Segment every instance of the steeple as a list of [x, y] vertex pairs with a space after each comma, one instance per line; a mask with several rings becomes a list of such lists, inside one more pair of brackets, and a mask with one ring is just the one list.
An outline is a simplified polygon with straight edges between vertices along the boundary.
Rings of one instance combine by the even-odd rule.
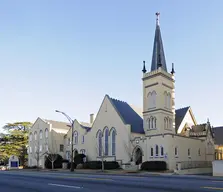
[[157, 70], [160, 67], [167, 72], [166, 62], [165, 57], [163, 45], [162, 40], [160, 26], [159, 19], [160, 13], [157, 12], [156, 15], [156, 23], [155, 36], [154, 40], [153, 51], [151, 67], [151, 71]]

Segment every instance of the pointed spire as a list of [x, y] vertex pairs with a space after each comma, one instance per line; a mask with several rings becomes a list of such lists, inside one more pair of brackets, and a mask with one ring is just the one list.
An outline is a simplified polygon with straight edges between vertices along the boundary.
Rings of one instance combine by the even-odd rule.
[[173, 75], [175, 72], [174, 67], [174, 63], [172, 63], [172, 67], [171, 74]]
[[160, 13], [157, 12], [156, 15], [156, 23], [155, 36], [154, 40], [153, 51], [151, 67], [151, 71], [157, 70], [159, 66], [160, 64], [162, 68], [162, 69], [166, 71], [167, 72], [166, 62], [165, 57], [163, 45], [162, 40], [160, 26], [160, 18], [159, 20]]
[[145, 65], [145, 61], [143, 61], [143, 68], [142, 72], [145, 73], [147, 72]]
[[159, 53], [158, 58], [158, 63], [157, 61], [158, 65], [158, 68], [162, 67], [161, 56]]

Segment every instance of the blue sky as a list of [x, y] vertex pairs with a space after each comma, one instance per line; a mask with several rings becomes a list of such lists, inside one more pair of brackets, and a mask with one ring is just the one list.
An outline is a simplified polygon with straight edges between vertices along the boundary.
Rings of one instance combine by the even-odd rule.
[[40, 0], [36, 1], [24, 0], [19, 1], [9, 0], [1, 0], [0, 5], [0, 88], [0, 128], [7, 122], [22, 121], [29, 121], [34, 122], [37, 117], [65, 121], [66, 119], [61, 114], [55, 113], [55, 108], [64, 111], [73, 118], [77, 118], [82, 121], [89, 121], [89, 113], [96, 114], [105, 95], [108, 94], [112, 97], [126, 101], [142, 108], [142, 61], [146, 60], [147, 68], [150, 68], [155, 27], [155, 12], [159, 11], [162, 36], [168, 69], [171, 70], [171, 63], [175, 62], [176, 78], [176, 108], [191, 106], [198, 123], [205, 123], [208, 117], [213, 126], [223, 125], [222, 113], [223, 103], [221, 96], [223, 92], [221, 85], [223, 78], [222, 74], [223, 68], [222, 60], [223, 28], [222, 24], [223, 13], [221, 9], [223, 5], [223, 1], [219, 0], [212, 2], [200, 0], [179, 1], [175, 0], [164, 1], [158, 0], [114, 0], [110, 1], [100, 0]]

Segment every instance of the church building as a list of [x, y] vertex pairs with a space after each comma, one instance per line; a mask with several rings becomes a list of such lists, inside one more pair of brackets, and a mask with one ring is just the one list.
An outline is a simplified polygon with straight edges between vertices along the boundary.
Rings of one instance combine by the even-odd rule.
[[30, 138], [29, 150], [29, 165], [32, 166], [36, 164], [35, 155], [39, 148], [36, 144], [41, 145], [43, 153], [51, 148], [50, 143], [53, 143], [65, 159], [70, 159], [71, 147], [71, 139], [73, 135], [74, 147], [75, 152], [86, 154], [88, 160], [96, 160], [117, 161], [121, 164], [133, 163], [140, 164], [146, 161], [166, 161], [168, 169], [172, 170], [176, 169], [176, 164], [180, 162], [182, 166], [186, 166], [186, 162], [211, 162], [214, 158], [214, 137], [211, 125], [208, 119], [207, 123], [198, 124], [193, 114], [191, 107], [187, 106], [179, 109], [175, 109], [175, 73], [173, 63], [170, 73], [168, 70], [162, 40], [159, 19], [159, 13], [156, 13], [156, 26], [151, 65], [150, 70], [147, 71], [145, 62], [143, 62], [142, 79], [143, 106], [141, 110], [123, 101], [113, 98], [106, 94], [95, 118], [91, 113], [89, 122], [80, 122], [74, 119], [74, 132], [72, 133], [69, 123], [52, 121], [38, 118], [30, 130], [30, 137], [34, 134], [37, 139], [39, 134], [47, 133], [46, 137], [41, 134], [41, 138], [48, 137], [41, 140], [45, 142], [35, 142]]

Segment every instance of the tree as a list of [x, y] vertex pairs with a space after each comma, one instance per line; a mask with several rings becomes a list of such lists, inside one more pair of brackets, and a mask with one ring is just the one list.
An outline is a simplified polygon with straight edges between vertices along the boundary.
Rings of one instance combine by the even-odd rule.
[[50, 148], [49, 146], [47, 152], [46, 150], [48, 160], [50, 161], [52, 165], [52, 169], [54, 169], [54, 162], [57, 160], [58, 156], [58, 152], [56, 140], [52, 140]]
[[[101, 146], [98, 141], [97, 143], [96, 141], [96, 148], [95, 146], [96, 151], [96, 155], [97, 153], [100, 159], [101, 159], [102, 165], [102, 169], [101, 169], [103, 173], [104, 171], [104, 164], [105, 154], [104, 156], [105, 153], [103, 145], [102, 138], [101, 139]], [[101, 151], [101, 154], [99, 154], [99, 151]]]
[[40, 148], [40, 141], [38, 138], [35, 145], [35, 150], [33, 154], [35, 154], [33, 156], [37, 163], [37, 169], [39, 169], [40, 165], [39, 167], [39, 162], [41, 158], [42, 157], [48, 152], [43, 152], [42, 148]]
[[3, 128], [6, 132], [7, 130], [7, 134], [2, 137], [3, 142], [1, 142], [0, 149], [0, 154], [2, 158], [6, 159], [10, 157], [11, 155], [15, 155], [19, 157], [21, 166], [22, 165], [25, 165], [26, 162], [28, 157], [27, 153], [28, 137], [28, 131], [32, 124], [33, 123], [27, 122], [17, 122], [13, 123], [10, 123], [6, 124]]
[[28, 132], [30, 128], [32, 125], [32, 123], [30, 122], [17, 122], [13, 123], [8, 123], [2, 128], [7, 131], [12, 130], [16, 130], [26, 132]]
[[3, 128], [7, 133], [7, 134], [3, 136], [2, 141], [3, 139], [3, 143], [1, 142], [0, 148], [1, 156], [5, 157], [3, 158], [8, 158], [12, 155], [15, 155], [19, 157], [20, 161], [20, 165], [25, 165], [25, 164], [27, 161], [28, 156], [27, 152], [28, 140], [28, 132], [30, 128], [32, 125], [32, 123], [28, 122], [16, 122], [14, 123], [7, 123]]

